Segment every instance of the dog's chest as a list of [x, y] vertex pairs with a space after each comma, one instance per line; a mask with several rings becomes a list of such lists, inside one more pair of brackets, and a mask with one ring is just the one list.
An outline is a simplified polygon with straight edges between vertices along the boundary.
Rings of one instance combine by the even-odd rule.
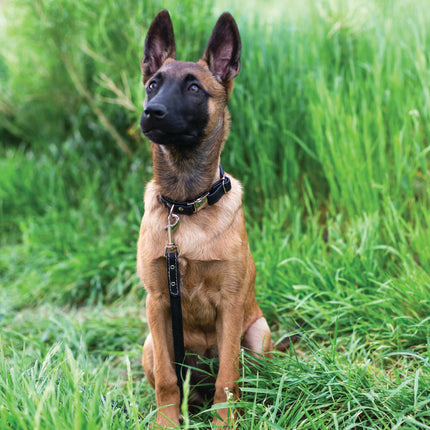
[[222, 286], [225, 284], [224, 275], [222, 268], [223, 263], [219, 261], [198, 261], [181, 258], [179, 260], [181, 280], [181, 301], [183, 313], [184, 326], [194, 330], [201, 330], [206, 332], [215, 330], [215, 326], [217, 314], [217, 310], [221, 305], [224, 295]]

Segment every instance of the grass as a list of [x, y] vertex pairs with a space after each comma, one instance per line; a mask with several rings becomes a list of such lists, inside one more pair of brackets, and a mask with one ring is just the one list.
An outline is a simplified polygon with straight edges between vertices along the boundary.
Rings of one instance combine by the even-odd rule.
[[[245, 413], [238, 420], [237, 429], [430, 429], [430, 289], [429, 76], [430, 12], [415, 1], [364, 0], [360, 2], [335, 0], [295, 2], [250, 2], [233, 6], [221, 1], [187, 2], [145, 2], [20, 0], [4, 7], [0, 19], [0, 136], [0, 428], [27, 429], [143, 429], [155, 416], [154, 394], [144, 377], [139, 355], [147, 332], [144, 305], [145, 294], [135, 273], [136, 242], [143, 209], [142, 193], [152, 173], [149, 148], [137, 129], [143, 95], [139, 66], [145, 32], [154, 14], [165, 6], [172, 14], [180, 59], [198, 59], [219, 12], [229, 8], [238, 21], [243, 43], [242, 67], [231, 101], [232, 131], [223, 156], [224, 168], [243, 182], [248, 233], [258, 273], [255, 293], [277, 340], [296, 332], [300, 338], [288, 352], [256, 363], [242, 354], [241, 403], [228, 403], [231, 408], [241, 406]], [[216, 411], [209, 407], [196, 414], [186, 413], [185, 428], [203, 428]]]

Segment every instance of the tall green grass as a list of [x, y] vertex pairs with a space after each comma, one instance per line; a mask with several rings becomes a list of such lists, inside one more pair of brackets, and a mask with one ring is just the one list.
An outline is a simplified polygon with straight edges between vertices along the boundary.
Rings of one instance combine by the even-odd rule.
[[[300, 338], [288, 352], [256, 363], [242, 354], [241, 403], [227, 405], [244, 409], [236, 428], [359, 429], [430, 428], [429, 357], [430, 325], [429, 78], [430, 11], [423, 4], [410, 0], [338, 0], [229, 3], [221, 1], [149, 2], [18, 0], [3, 7], [0, 13], [0, 327], [0, 428], [35, 429], [145, 428], [155, 412], [154, 397], [140, 366], [140, 350], [147, 332], [143, 290], [135, 273], [135, 246], [143, 209], [142, 192], [152, 173], [149, 147], [137, 127], [143, 99], [140, 66], [144, 36], [153, 17], [163, 6], [172, 13], [179, 59], [198, 60], [219, 12], [229, 8], [238, 21], [243, 43], [242, 68], [231, 99], [232, 131], [223, 156], [224, 168], [244, 183], [244, 202], [249, 238], [258, 271], [255, 293], [277, 340], [293, 332]], [[205, 428], [214, 412], [209, 406], [196, 415], [187, 415], [186, 428]]]

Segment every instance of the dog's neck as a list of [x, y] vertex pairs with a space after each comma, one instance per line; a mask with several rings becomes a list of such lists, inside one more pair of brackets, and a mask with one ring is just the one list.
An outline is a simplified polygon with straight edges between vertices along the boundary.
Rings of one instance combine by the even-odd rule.
[[228, 115], [225, 115], [211, 133], [207, 136], [198, 144], [190, 148], [179, 147], [174, 145], [160, 145], [151, 143], [154, 176], [154, 180], [158, 187], [160, 194], [179, 201], [191, 200], [200, 194], [210, 189], [212, 184], [220, 179], [219, 167], [220, 159], [220, 155], [225, 142], [229, 127]]

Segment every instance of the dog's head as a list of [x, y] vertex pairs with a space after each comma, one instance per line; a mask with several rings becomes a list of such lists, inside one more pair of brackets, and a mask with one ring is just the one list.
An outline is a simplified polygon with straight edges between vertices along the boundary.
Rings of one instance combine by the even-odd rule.
[[233, 78], [239, 73], [241, 44], [238, 28], [232, 16], [228, 13], [222, 14], [215, 25], [202, 58], [197, 63], [176, 61], [176, 53], [173, 26], [167, 10], [162, 10], [154, 19], [148, 31], [145, 42], [143, 59], [141, 64], [146, 93], [141, 123], [142, 131], [149, 140], [158, 144], [190, 147], [200, 143], [204, 138], [216, 130], [225, 115], [226, 108], [233, 86]]

